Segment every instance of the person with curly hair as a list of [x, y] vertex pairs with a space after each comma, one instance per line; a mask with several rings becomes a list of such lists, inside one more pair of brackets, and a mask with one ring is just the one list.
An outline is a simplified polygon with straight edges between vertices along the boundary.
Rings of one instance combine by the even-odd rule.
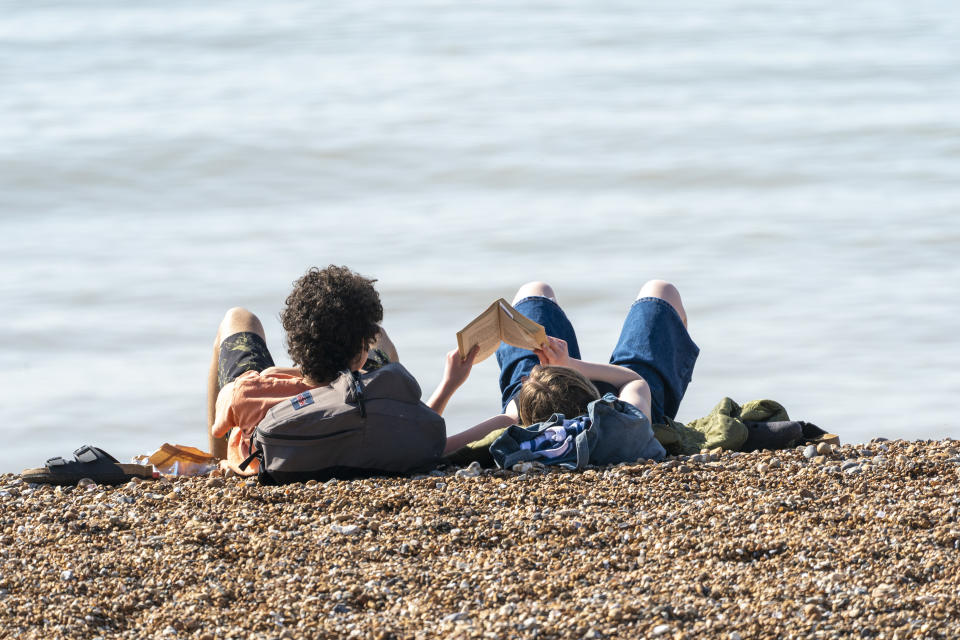
[[259, 319], [247, 309], [236, 307], [227, 311], [218, 328], [208, 380], [207, 420], [210, 448], [215, 457], [237, 462], [249, 454], [248, 438], [272, 406], [298, 394], [333, 382], [344, 370], [366, 372], [399, 360], [396, 349], [382, 326], [383, 308], [373, 280], [355, 273], [346, 267], [331, 265], [325, 269], [312, 268], [295, 283], [280, 317], [294, 367], [276, 367], [267, 348], [264, 329]]

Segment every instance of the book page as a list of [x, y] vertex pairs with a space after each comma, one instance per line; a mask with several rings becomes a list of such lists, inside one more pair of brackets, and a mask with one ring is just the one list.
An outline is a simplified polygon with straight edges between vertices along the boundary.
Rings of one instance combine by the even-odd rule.
[[495, 302], [457, 334], [458, 346], [461, 357], [465, 358], [475, 345], [479, 345], [479, 351], [474, 362], [479, 362], [487, 358], [495, 352], [501, 342], [500, 333], [499, 302]]
[[543, 327], [522, 315], [502, 299], [498, 301], [500, 320], [500, 337], [502, 341], [514, 346], [532, 350], [538, 348], [548, 341]]

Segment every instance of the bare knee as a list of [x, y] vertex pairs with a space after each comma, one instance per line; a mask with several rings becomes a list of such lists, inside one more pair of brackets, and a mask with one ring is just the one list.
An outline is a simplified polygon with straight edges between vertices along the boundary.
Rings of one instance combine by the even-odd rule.
[[255, 314], [244, 308], [240, 307], [235, 307], [228, 310], [225, 314], [219, 326], [216, 340], [217, 346], [225, 338], [231, 335], [242, 332], [253, 332], [265, 339], [265, 333], [262, 324]]
[[518, 290], [513, 300], [513, 304], [515, 304], [524, 298], [534, 296], [540, 296], [549, 298], [556, 302], [556, 296], [554, 291], [550, 285], [544, 282], [534, 281], [522, 285]]
[[637, 297], [639, 298], [648, 297], [654, 297], [662, 299], [668, 302], [677, 312], [685, 326], [687, 326], [687, 316], [678, 289], [671, 283], [664, 280], [650, 280], [643, 285]]

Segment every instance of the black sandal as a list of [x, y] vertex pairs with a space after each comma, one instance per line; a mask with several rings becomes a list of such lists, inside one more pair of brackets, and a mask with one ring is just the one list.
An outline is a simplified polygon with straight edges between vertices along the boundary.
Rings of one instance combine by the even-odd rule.
[[84, 478], [89, 478], [98, 484], [113, 485], [125, 483], [133, 478], [152, 479], [156, 478], [152, 465], [121, 464], [112, 456], [101, 449], [86, 444], [74, 452], [75, 460], [69, 461], [57, 456], [46, 461], [46, 467], [26, 470], [22, 473], [22, 478], [25, 482], [61, 485], [74, 485]]

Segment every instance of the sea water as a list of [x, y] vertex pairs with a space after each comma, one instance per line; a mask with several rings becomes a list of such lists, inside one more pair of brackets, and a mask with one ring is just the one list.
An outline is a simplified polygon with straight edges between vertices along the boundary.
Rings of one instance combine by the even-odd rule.
[[[585, 359], [607, 359], [627, 308], [646, 279], [665, 278], [679, 286], [701, 354], [678, 419], [698, 418], [726, 395], [740, 402], [767, 397], [852, 443], [882, 437], [958, 438], [960, 230], [960, 5], [949, 1], [637, 3], [607, 0], [592, 2], [211, 2], [80, 0], [73, 2], [0, 2], [0, 389], [0, 471], [18, 471], [89, 442], [125, 459], [168, 442], [205, 446], [205, 382], [216, 326], [227, 308], [242, 305], [261, 316], [277, 363], [288, 364], [277, 316], [293, 281], [311, 265], [344, 264], [378, 280], [388, 331], [427, 397], [441, 377], [444, 353], [455, 347], [455, 332], [497, 297], [508, 297], [526, 280], [550, 281], [577, 329]], [[445, 411], [450, 433], [498, 412], [497, 366], [492, 359], [478, 365]]]

